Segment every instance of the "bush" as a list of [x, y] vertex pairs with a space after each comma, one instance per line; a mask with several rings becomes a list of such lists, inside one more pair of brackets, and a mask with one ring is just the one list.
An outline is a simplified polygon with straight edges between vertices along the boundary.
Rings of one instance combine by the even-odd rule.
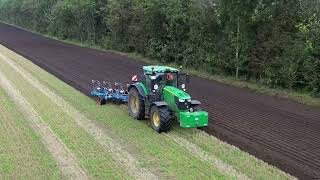
[[295, 0], [291, 1], [275, 0], [254, 0], [250, 1], [230, 0], [48, 0], [44, 1], [34, 0], [0, 0], [0, 16], [1, 20], [64, 39], [70, 39], [106, 48], [129, 52], [136, 52], [165, 63], [173, 63], [210, 72], [235, 76], [242, 76], [273, 87], [281, 87], [300, 90], [307, 90], [315, 96], [320, 96], [320, 18], [319, 1], [307, 1]]

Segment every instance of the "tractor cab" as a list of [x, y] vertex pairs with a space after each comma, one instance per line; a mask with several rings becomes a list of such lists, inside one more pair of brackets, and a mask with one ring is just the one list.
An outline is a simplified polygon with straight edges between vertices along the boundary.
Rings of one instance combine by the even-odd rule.
[[145, 66], [143, 67], [144, 73], [143, 75], [145, 80], [145, 84], [154, 92], [158, 91], [162, 91], [164, 87], [168, 86], [172, 86], [181, 89], [185, 91], [186, 85], [188, 83], [189, 79], [187, 74], [183, 74], [177, 69], [165, 66]]
[[192, 99], [190, 95], [186, 91], [186, 84], [189, 83], [189, 75], [181, 73], [178, 69], [165, 66], [143, 66], [143, 75], [138, 76], [136, 75], [132, 77], [133, 83], [128, 89], [129, 93], [128, 102], [129, 111], [130, 115], [136, 119], [143, 119], [146, 117], [150, 117], [152, 128], [158, 132], [165, 132], [169, 130], [171, 126], [171, 120], [176, 119], [180, 122], [180, 126], [186, 128], [196, 128], [203, 127], [208, 125], [208, 113], [201, 110], [199, 101]]

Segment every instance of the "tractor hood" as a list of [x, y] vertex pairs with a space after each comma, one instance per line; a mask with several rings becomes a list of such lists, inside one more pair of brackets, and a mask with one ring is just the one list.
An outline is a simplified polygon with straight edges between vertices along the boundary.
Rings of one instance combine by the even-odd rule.
[[191, 96], [187, 93], [175, 87], [171, 86], [167, 86], [165, 87], [164, 87], [163, 91], [166, 91], [170, 93], [176, 97], [180, 99], [186, 100], [191, 99]]

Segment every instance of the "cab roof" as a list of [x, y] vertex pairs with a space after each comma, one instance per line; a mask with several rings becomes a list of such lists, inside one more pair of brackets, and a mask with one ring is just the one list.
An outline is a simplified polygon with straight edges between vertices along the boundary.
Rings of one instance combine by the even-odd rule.
[[153, 73], [151, 72], [158, 73], [163, 73], [170, 72], [174, 73], [179, 72], [179, 70], [171, 67], [165, 66], [143, 66], [143, 69], [145, 73]]

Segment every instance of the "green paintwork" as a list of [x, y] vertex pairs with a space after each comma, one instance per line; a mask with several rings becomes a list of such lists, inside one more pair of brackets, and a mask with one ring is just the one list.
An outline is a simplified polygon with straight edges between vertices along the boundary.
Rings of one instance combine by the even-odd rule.
[[[191, 96], [187, 93], [177, 87], [177, 83], [172, 84], [168, 85], [167, 81], [159, 81], [159, 91], [157, 92], [163, 96], [163, 100], [167, 103], [170, 110], [174, 112], [176, 119], [180, 122], [180, 126], [184, 128], [188, 128], [203, 127], [208, 125], [208, 113], [204, 111], [194, 112], [189, 112], [189, 110], [182, 110], [178, 108], [177, 102], [178, 98], [186, 101], [191, 100]], [[145, 78], [142, 78], [140, 82], [136, 83], [136, 86], [140, 86], [143, 90], [146, 96], [151, 94], [153, 90], [151, 76], [155, 76], [162, 75], [168, 73], [172, 73], [177, 79], [179, 75], [179, 70], [177, 69], [165, 66], [145, 66], [143, 67]], [[150, 107], [153, 102], [149, 102], [148, 98], [145, 98], [145, 106]]]
[[145, 66], [143, 67], [144, 73], [149, 74], [154, 73], [158, 73], [171, 72], [176, 73], [180, 71], [177, 69], [165, 66]]
[[170, 109], [174, 112], [180, 111], [179, 110], [177, 106], [175, 101], [175, 97], [174, 93], [171, 92], [167, 90], [168, 88], [168, 86], [166, 86], [163, 90], [163, 94], [164, 100], [168, 105]]
[[208, 113], [204, 111], [195, 112], [191, 112], [185, 111], [180, 110], [176, 104], [176, 98], [182, 99], [186, 100], [191, 99], [191, 96], [187, 93], [175, 87], [171, 86], [165, 86], [163, 90], [164, 101], [166, 102], [171, 110], [175, 112], [176, 118], [180, 123], [180, 126], [184, 128], [188, 128], [203, 127], [208, 125]]
[[175, 87], [171, 86], [167, 86], [163, 88], [163, 92], [164, 100], [169, 106], [170, 109], [175, 112], [180, 112], [180, 111], [177, 106], [176, 101], [176, 97], [180, 99], [182, 99], [186, 100], [191, 99], [190, 95], [179, 89]]
[[171, 86], [166, 86], [166, 88], [165, 86], [163, 90], [164, 92], [166, 91], [179, 98], [180, 99], [186, 100], [191, 99], [191, 96], [187, 93], [175, 87]]
[[176, 115], [180, 122], [180, 126], [184, 128], [191, 128], [200, 127], [204, 127], [208, 125], [208, 112], [202, 111], [198, 111], [200, 112], [182, 112], [176, 113]]

